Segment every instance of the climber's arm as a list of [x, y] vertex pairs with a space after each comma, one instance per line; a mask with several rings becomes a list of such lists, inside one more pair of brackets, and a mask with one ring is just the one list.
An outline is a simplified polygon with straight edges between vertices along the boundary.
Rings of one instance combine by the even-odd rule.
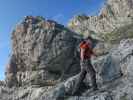
[[80, 54], [80, 58], [83, 62], [84, 58], [84, 55], [85, 49], [81, 48]]

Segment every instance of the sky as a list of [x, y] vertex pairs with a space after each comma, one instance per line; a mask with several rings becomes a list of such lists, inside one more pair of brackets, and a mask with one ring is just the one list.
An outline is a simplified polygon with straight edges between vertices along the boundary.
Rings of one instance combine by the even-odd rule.
[[4, 76], [5, 68], [6, 64], [8, 63], [11, 52], [11, 35], [12, 31], [15, 27], [16, 24], [22, 20], [24, 16], [30, 15], [37, 16], [42, 16], [47, 19], [51, 19], [56, 21], [61, 24], [66, 25], [69, 21], [74, 16], [81, 14], [92, 15], [97, 15], [100, 9], [103, 5], [104, 4], [104, 0], [0, 0], [0, 80], [2, 80], [6, 77]]

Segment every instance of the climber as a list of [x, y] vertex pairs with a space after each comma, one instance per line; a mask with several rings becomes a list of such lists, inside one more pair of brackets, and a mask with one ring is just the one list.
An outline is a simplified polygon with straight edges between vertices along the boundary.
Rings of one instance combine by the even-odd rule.
[[81, 68], [81, 72], [79, 73], [79, 77], [74, 87], [74, 90], [72, 91], [72, 95], [75, 95], [78, 91], [80, 87], [80, 86], [83, 82], [83, 80], [84, 80], [87, 73], [89, 73], [91, 78], [92, 87], [92, 91], [93, 89], [94, 91], [98, 89], [97, 87], [96, 78], [96, 73], [91, 63], [91, 60], [90, 59], [92, 55], [96, 56], [92, 49], [92, 41], [93, 41], [92, 37], [88, 36], [87, 39], [83, 40], [80, 44], [80, 60], [81, 58], [80, 62]]

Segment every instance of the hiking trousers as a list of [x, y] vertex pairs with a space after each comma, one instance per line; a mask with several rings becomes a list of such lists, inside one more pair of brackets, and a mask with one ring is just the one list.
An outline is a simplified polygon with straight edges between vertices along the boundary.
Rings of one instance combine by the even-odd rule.
[[80, 86], [85, 78], [86, 74], [89, 73], [91, 80], [92, 86], [93, 88], [97, 88], [96, 77], [96, 72], [91, 63], [90, 59], [85, 59], [87, 60], [80, 61], [81, 68], [81, 72], [79, 73], [79, 77], [76, 82], [75, 85], [73, 93], [77, 92], [79, 90]]

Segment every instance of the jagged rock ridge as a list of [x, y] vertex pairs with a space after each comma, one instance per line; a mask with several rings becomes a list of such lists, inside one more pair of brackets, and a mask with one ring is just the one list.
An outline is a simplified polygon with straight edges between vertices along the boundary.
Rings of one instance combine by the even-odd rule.
[[82, 15], [76, 16], [72, 19], [68, 25], [70, 28], [79, 33], [81, 33], [85, 35], [86, 36], [88, 34], [93, 33], [91, 34], [96, 33], [98, 33], [97, 35], [99, 36], [99, 33], [108, 33], [112, 32], [115, 29], [119, 29], [119, 28], [129, 24], [133, 23], [133, 0], [108, 0], [104, 2], [106, 3], [105, 4], [104, 6], [101, 10], [98, 16], [87, 16], [83, 15], [82, 17]]

